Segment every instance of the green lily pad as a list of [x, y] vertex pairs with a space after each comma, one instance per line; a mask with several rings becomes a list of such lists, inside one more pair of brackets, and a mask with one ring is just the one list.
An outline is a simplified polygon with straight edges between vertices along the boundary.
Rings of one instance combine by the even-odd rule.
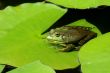
[[78, 59], [77, 56], [77, 52], [66, 53], [62, 53], [58, 52], [52, 47], [49, 45], [46, 39], [42, 39], [42, 37], [41, 33], [51, 26], [54, 22], [60, 18], [67, 10], [56, 6], [56, 5], [45, 3], [36, 3], [34, 4], [24, 4], [17, 7], [9, 7], [7, 8], [3, 11], [1, 11], [1, 15], [0, 19], [1, 23], [0, 28], [1, 32], [0, 45], [1, 49], [0, 54], [0, 63], [3, 64], [7, 64], [12, 66], [16, 66], [19, 67], [28, 63], [32, 62], [36, 60], [40, 60], [43, 63], [50, 66], [51, 67], [55, 69], [60, 69], [73, 68], [79, 65]]
[[56, 52], [53, 48], [48, 46], [48, 44], [45, 39], [42, 39], [41, 34], [44, 31], [49, 27], [64, 14], [65, 14], [67, 10], [65, 9], [63, 9], [55, 5], [46, 3], [37, 3], [33, 4], [24, 4], [17, 7], [9, 7], [4, 10], [0, 12], [0, 22], [1, 20], [0, 28], [1, 32], [0, 45], [0, 63], [2, 64], [6, 64], [18, 67], [36, 60], [40, 60], [45, 64], [50, 66], [56, 69], [61, 69], [75, 67], [79, 65], [79, 64], [76, 57], [73, 57], [78, 54], [71, 52], [73, 53], [66, 54], [68, 53], [62, 53]]
[[97, 73], [110, 73], [110, 68], [109, 70], [110, 66], [110, 32], [108, 33], [107, 33], [96, 38], [92, 40], [86, 44], [82, 47], [79, 53], [79, 57], [81, 64], [81, 68], [83, 73], [94, 73], [92, 72]]
[[63, 7], [74, 8], [82, 9], [89, 8], [95, 8], [101, 5], [106, 5], [110, 6], [110, 0], [47, 0], [47, 1], [60, 5], [65, 6]]
[[5, 67], [5, 65], [0, 65], [0, 73], [2, 73], [2, 72]]
[[50, 67], [43, 64], [39, 61], [34, 61], [36, 62], [33, 62], [29, 64], [23, 65], [25, 66], [20, 67], [6, 73], [55, 73], [55, 71], [51, 68]]

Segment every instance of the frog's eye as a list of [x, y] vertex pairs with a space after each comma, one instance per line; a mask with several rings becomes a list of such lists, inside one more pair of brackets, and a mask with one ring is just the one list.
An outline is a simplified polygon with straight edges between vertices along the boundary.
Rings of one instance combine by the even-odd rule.
[[55, 34], [57, 38], [58, 37], [61, 35], [57, 33]]

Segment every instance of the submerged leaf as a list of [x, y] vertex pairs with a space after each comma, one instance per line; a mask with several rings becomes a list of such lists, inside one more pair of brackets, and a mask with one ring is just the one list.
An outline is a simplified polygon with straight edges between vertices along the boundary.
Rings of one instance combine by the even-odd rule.
[[86, 44], [82, 47], [79, 53], [79, 56], [81, 63], [82, 72], [85, 73], [94, 73], [92, 72], [97, 73], [110, 73], [110, 68], [109, 70], [110, 66], [110, 32], [108, 33], [107, 33], [96, 38], [92, 40]]
[[55, 73], [55, 71], [51, 68], [50, 67], [43, 64], [39, 61], [34, 62], [29, 64], [27, 64], [23, 66], [8, 72], [6, 73]]
[[60, 5], [65, 6], [63, 7], [74, 8], [82, 9], [89, 8], [95, 8], [101, 5], [106, 5], [110, 6], [110, 0], [47, 0], [47, 1]]

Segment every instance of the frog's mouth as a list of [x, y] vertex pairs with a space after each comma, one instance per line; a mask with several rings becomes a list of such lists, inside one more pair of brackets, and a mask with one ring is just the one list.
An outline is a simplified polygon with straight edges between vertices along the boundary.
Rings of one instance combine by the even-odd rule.
[[62, 38], [58, 38], [49, 36], [47, 38], [50, 43], [58, 44], [63, 43]]
[[55, 40], [49, 40], [50, 43], [55, 44], [62, 44], [63, 42]]

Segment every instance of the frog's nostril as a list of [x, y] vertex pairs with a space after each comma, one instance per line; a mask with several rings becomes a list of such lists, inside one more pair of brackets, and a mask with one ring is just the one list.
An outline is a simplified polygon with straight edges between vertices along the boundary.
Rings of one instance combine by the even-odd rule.
[[50, 36], [48, 36], [47, 39], [52, 39], [52, 37]]

